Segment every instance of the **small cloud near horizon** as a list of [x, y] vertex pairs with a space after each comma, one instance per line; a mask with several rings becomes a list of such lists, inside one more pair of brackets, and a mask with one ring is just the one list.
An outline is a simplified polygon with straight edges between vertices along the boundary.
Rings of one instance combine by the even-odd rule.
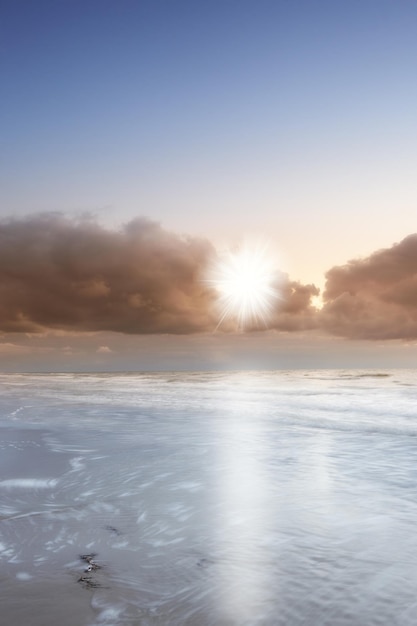
[[97, 353], [102, 354], [109, 354], [113, 352], [108, 346], [100, 346], [96, 351]]

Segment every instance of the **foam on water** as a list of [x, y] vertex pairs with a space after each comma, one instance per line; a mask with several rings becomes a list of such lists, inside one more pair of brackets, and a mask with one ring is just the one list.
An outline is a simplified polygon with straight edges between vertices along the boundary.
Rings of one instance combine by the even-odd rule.
[[[34, 626], [74, 626], [92, 626], [107, 625], [230, 626], [374, 625], [409, 626], [415, 624], [415, 567], [417, 507], [416, 469], [417, 465], [416, 372], [310, 371], [304, 372], [187, 373], [132, 375], [1, 375], [0, 468], [0, 573], [5, 584], [0, 591], [2, 614], [8, 623], [27, 622]], [[86, 572], [89, 553], [98, 567]], [[26, 605], [20, 608], [23, 587]]]
[[52, 488], [56, 486], [58, 481], [54, 479], [44, 480], [45, 479], [22, 478], [17, 479], [9, 479], [0, 481], [0, 488], [13, 489], [15, 488], [20, 489], [47, 489]]

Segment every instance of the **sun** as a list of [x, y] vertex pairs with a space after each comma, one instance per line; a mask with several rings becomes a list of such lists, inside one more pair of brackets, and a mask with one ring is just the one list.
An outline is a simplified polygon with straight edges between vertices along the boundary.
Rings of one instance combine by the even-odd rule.
[[267, 326], [267, 322], [279, 297], [278, 282], [279, 273], [268, 255], [266, 246], [245, 246], [235, 252], [228, 251], [217, 263], [213, 268], [208, 281], [217, 291], [220, 311], [220, 318], [216, 330], [226, 318], [233, 318], [241, 329], [250, 324], [261, 324]]

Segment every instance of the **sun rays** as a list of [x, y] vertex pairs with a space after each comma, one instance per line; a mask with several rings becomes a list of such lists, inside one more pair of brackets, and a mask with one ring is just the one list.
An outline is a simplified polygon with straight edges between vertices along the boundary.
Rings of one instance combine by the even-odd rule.
[[218, 295], [218, 300], [220, 316], [216, 331], [226, 318], [233, 318], [241, 330], [247, 326], [255, 324], [266, 326], [276, 303], [280, 296], [278, 282], [279, 273], [268, 254], [266, 246], [256, 246], [250, 247], [246, 245], [237, 251], [229, 251], [223, 255], [211, 270], [208, 281], [215, 289]]

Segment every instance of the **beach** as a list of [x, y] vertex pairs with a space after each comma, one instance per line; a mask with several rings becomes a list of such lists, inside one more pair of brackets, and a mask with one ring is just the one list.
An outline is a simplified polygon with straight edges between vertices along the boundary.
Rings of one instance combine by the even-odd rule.
[[0, 600], [3, 624], [24, 623], [34, 626], [158, 625], [217, 626], [360, 626], [416, 624], [417, 602], [415, 598], [417, 498], [416, 471], [417, 464], [416, 373], [410, 370], [378, 371], [304, 370], [268, 372], [205, 372], [122, 374], [0, 374]]

